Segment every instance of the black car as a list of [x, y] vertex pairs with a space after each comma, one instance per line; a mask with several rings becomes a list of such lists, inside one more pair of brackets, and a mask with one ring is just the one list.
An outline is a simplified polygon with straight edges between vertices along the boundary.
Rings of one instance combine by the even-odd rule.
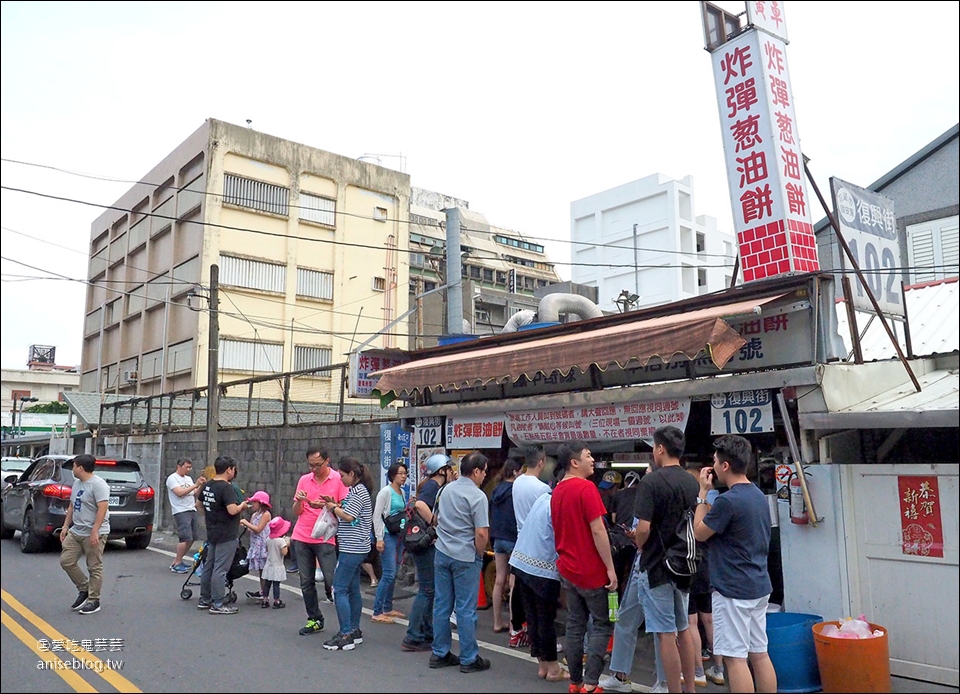
[[[68, 509], [74, 476], [72, 470], [74, 456], [48, 455], [37, 459], [15, 482], [0, 493], [2, 520], [0, 524], [0, 538], [11, 539], [17, 529], [21, 531], [20, 542], [21, 550], [26, 553], [39, 552], [47, 545], [57, 541]], [[124, 539], [129, 549], [145, 549], [150, 543], [154, 521], [154, 489], [145, 482], [138, 462], [125, 459], [97, 459], [94, 473], [104, 479], [110, 487], [109, 507], [110, 539]]]

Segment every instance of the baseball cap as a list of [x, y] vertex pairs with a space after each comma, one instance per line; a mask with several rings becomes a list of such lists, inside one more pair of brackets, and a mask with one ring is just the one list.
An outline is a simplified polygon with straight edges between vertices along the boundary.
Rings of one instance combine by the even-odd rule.
[[620, 485], [622, 478], [619, 472], [612, 470], [605, 472], [599, 485], [600, 489], [608, 489]]

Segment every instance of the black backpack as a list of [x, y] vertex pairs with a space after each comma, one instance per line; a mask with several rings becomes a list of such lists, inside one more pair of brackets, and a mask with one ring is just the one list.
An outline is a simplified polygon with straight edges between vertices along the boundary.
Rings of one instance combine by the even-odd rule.
[[428, 523], [416, 509], [416, 500], [412, 498], [405, 509], [405, 521], [403, 531], [403, 539], [405, 551], [415, 554], [420, 554], [426, 551], [435, 543], [437, 536], [435, 525], [439, 499], [444, 487], [440, 487], [432, 509], [433, 523]]
[[[659, 528], [660, 538], [665, 550], [663, 563], [669, 573], [677, 577], [688, 578], [696, 575], [701, 559], [701, 551], [696, 542], [694, 531], [694, 510], [687, 508], [683, 513], [673, 533], [665, 539]], [[676, 490], [682, 507], [685, 503], [682, 489]]]

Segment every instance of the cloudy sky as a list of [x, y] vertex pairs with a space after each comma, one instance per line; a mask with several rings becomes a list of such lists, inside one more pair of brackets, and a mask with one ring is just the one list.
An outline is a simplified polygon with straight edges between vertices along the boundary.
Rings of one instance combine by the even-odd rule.
[[[86, 249], [93, 218], [138, 179], [209, 117], [225, 120], [343, 155], [383, 154], [383, 164], [400, 169], [401, 156], [414, 185], [463, 198], [495, 224], [546, 240], [547, 251], [556, 262], [569, 261], [569, 209], [573, 200], [655, 173], [696, 179], [696, 213], [714, 216], [727, 231], [732, 227], [710, 58], [703, 48], [699, 2], [664, 3], [419, 3], [415, 2], [257, 3], [61, 3], [3, 2], [2, 7], [2, 321], [0, 359], [4, 368], [23, 368], [30, 344], [56, 345], [59, 364], [80, 364], [84, 284]], [[958, 2], [904, 3], [786, 2], [790, 41], [788, 57], [802, 147], [823, 190], [833, 175], [865, 187], [958, 122]], [[85, 202], [69, 202], [13, 191], [11, 187]], [[724, 7], [741, 12], [744, 3], [721, 2]]]

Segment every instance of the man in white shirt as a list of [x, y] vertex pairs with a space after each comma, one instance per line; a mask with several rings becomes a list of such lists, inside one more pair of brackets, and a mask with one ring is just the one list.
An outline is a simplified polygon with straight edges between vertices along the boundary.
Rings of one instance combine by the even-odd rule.
[[513, 502], [518, 531], [522, 528], [523, 524], [533, 505], [538, 497], [550, 491], [550, 486], [540, 480], [545, 464], [545, 454], [541, 446], [528, 446], [521, 451], [524, 461], [525, 469], [524, 473], [516, 478], [513, 484]]
[[192, 470], [192, 461], [188, 458], [182, 458], [177, 463], [176, 471], [170, 474], [166, 481], [171, 512], [178, 535], [177, 555], [174, 562], [170, 567], [171, 571], [177, 573], [188, 573], [191, 568], [182, 561], [192, 545], [199, 537], [199, 521], [196, 509], [196, 492], [205, 484], [206, 479], [201, 475], [195, 483], [189, 474]]

